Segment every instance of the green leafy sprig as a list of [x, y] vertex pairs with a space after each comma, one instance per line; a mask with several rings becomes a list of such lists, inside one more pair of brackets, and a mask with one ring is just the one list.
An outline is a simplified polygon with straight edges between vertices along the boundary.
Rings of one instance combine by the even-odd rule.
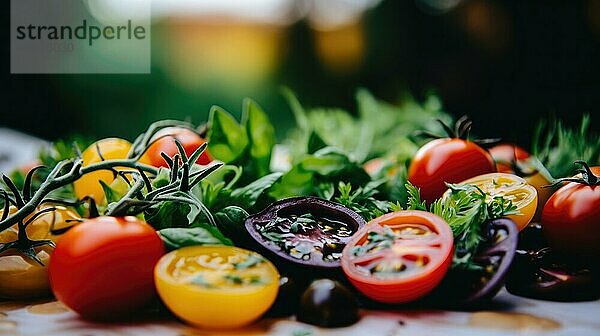
[[499, 196], [490, 198], [478, 187], [467, 184], [447, 184], [450, 190], [448, 194], [432, 203], [428, 210], [424, 202], [420, 198], [419, 189], [408, 182], [406, 188], [409, 194], [407, 210], [419, 210], [432, 212], [445, 220], [452, 230], [455, 241], [455, 253], [453, 267], [462, 267], [476, 269], [480, 267], [473, 261], [473, 257], [476, 253], [479, 245], [485, 238], [482, 230], [486, 221], [518, 213], [516, 206], [511, 201]]

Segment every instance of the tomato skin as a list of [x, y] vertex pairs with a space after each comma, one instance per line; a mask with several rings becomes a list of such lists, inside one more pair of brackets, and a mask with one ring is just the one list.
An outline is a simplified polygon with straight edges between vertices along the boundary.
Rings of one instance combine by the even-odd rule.
[[529, 158], [530, 154], [522, 148], [516, 145], [506, 143], [497, 145], [489, 149], [489, 152], [494, 160], [496, 164], [497, 171], [503, 173], [508, 173], [515, 174], [511, 166], [510, 167], [510, 162], [523, 160]]
[[[396, 304], [410, 302], [423, 297], [433, 290], [441, 282], [451, 265], [453, 257], [453, 237], [451, 229], [443, 219], [431, 213], [423, 211], [412, 210], [410, 211], [400, 211], [384, 215], [373, 220], [356, 233], [344, 249], [342, 255], [342, 268], [349, 281], [364, 295], [379, 302]], [[434, 243], [439, 249], [437, 256], [430, 256], [430, 261], [428, 265], [423, 267], [422, 271], [398, 278], [386, 279], [379, 279], [372, 276], [367, 276], [357, 271], [352, 261], [352, 248], [364, 242], [368, 234], [377, 226], [388, 226], [392, 227], [400, 224], [420, 224], [428, 227], [439, 235], [439, 240]], [[395, 253], [392, 246], [390, 253]]]
[[52, 290], [56, 298], [68, 307], [87, 319], [126, 318], [152, 299], [155, 294], [153, 278], [153, 267], [165, 252], [161, 239], [151, 226], [136, 217], [100, 217], [88, 220], [65, 233], [57, 244], [49, 264], [49, 277]]
[[[26, 299], [36, 299], [50, 296], [51, 292], [47, 274], [49, 261], [53, 248], [48, 245], [35, 248], [36, 255], [44, 265], [39, 264], [16, 250], [8, 250], [0, 254], [0, 298], [21, 300]], [[33, 240], [41, 240], [50, 239], [55, 242], [62, 236], [50, 233], [52, 226], [63, 227], [74, 225], [65, 221], [69, 219], [79, 218], [71, 210], [58, 205], [56, 210], [39, 216], [26, 227], [27, 236]], [[16, 224], [0, 233], [0, 243], [9, 243], [18, 239], [18, 225]], [[10, 207], [9, 211], [10, 215], [18, 210], [14, 207]], [[0, 210], [0, 218], [5, 211]], [[42, 210], [47, 204], [37, 209]], [[31, 216], [26, 217], [27, 221]]]
[[[550, 246], [557, 251], [569, 255], [600, 256], [600, 186], [590, 186], [574, 182], [570, 182], [555, 192], [545, 204], [542, 214], [542, 224], [543, 232]], [[600, 167], [593, 167], [592, 170], [595, 175], [600, 175]]]
[[450, 183], [458, 183], [472, 177], [484, 174], [491, 173], [496, 171], [495, 165], [491, 155], [475, 143], [457, 138], [452, 139], [448, 138], [444, 138], [431, 141], [419, 149], [416, 154], [410, 165], [408, 175], [408, 180], [421, 190], [421, 197], [429, 203], [441, 197], [447, 189], [445, 182]]
[[51, 292], [48, 282], [47, 267], [52, 248], [48, 246], [45, 246], [36, 248], [36, 255], [45, 266], [40, 265], [36, 262], [18, 252], [8, 251], [0, 255], [0, 298], [17, 300], [32, 299], [37, 299], [50, 296]]
[[[103, 157], [105, 160], [118, 159], [126, 159], [132, 144], [126, 140], [115, 138], [107, 138], [98, 141], [90, 146], [82, 152], [83, 166], [87, 166], [91, 164], [101, 162]], [[80, 199], [89, 196], [93, 197], [97, 203], [102, 203], [105, 197], [104, 192], [99, 181], [102, 181], [110, 185], [114, 179], [113, 173], [108, 170], [99, 170], [84, 175], [73, 183], [75, 195]], [[97, 152], [99, 147], [102, 156]]]
[[[183, 146], [186, 153], [189, 156], [199, 147], [207, 141], [191, 130], [181, 127], [167, 127], [157, 132], [153, 137], [153, 142], [149, 147], [144, 155], [140, 160], [140, 162], [149, 164], [156, 167], [163, 167], [168, 168], [167, 164], [161, 155], [162, 151], [170, 157], [172, 157], [179, 152], [174, 140], [175, 139], [179, 140]], [[206, 148], [195, 163], [203, 165], [209, 164], [212, 160]]]

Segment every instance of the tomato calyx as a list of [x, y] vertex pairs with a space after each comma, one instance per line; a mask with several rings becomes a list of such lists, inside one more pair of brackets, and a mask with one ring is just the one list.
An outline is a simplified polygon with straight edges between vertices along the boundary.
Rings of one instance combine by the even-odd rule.
[[495, 144], [501, 141], [501, 138], [479, 139], [469, 139], [470, 132], [472, 127], [472, 120], [470, 120], [468, 116], [464, 115], [456, 121], [453, 129], [440, 119], [435, 119], [439, 123], [446, 133], [446, 135], [442, 136], [431, 133], [427, 131], [417, 131], [415, 135], [423, 136], [427, 138], [433, 139], [450, 138], [458, 138], [458, 139], [471, 141], [479, 145], [490, 145]]
[[550, 185], [544, 187], [553, 187], [561, 184], [564, 182], [573, 182], [585, 185], [592, 186], [596, 186], [600, 185], [600, 176], [595, 175], [592, 171], [590, 167], [586, 162], [581, 160], [576, 160], [578, 161], [573, 162], [582, 166], [583, 167], [577, 171], [581, 174], [581, 177], [570, 177], [557, 179], [554, 183]]
[[[223, 163], [216, 163], [202, 169], [197, 170], [193, 170], [193, 165], [207, 147], [206, 143], [197, 148], [192, 154], [188, 156], [178, 139], [174, 139], [178, 149], [179, 153], [170, 158], [165, 153], [161, 153], [169, 167], [168, 175], [166, 185], [156, 188], [152, 184], [147, 176], [142, 171], [132, 171], [133, 183], [126, 180], [130, 186], [130, 190], [117, 202], [110, 204], [106, 215], [117, 217], [138, 214], [161, 202], [172, 202], [185, 203], [198, 208], [206, 216], [210, 223], [216, 226], [213, 216], [203, 203], [189, 192], [189, 191], [211, 173], [221, 167]], [[144, 188], [148, 191], [145, 195], [141, 192]]]

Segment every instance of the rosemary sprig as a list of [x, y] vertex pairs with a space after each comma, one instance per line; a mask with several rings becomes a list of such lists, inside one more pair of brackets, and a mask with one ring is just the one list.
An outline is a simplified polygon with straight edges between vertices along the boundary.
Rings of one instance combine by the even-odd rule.
[[553, 120], [549, 122], [541, 121], [538, 125], [533, 138], [532, 148], [532, 152], [541, 162], [547, 169], [551, 175], [555, 178], [571, 176], [577, 173], [577, 168], [573, 163], [577, 161], [586, 161], [591, 167], [600, 164], [600, 133], [590, 130], [591, 120], [590, 115], [585, 115], [582, 119], [580, 126], [576, 129], [571, 129], [566, 126], [559, 120]]

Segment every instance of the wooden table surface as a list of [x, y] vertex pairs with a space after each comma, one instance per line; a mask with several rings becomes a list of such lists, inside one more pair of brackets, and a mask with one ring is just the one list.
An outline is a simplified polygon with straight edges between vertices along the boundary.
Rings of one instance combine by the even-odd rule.
[[[45, 301], [32, 303], [22, 302], [0, 302], [0, 335], [96, 336], [105, 335], [268, 335], [295, 336], [330, 335], [349, 336], [378, 335], [385, 336], [408, 335], [429, 336], [475, 335], [479, 336], [494, 335], [571, 335], [575, 336], [600, 335], [600, 301], [576, 303], [560, 303], [526, 299], [502, 291], [495, 299], [492, 307], [485, 311], [467, 312], [407, 310], [381, 311], [362, 311], [360, 321], [351, 327], [335, 329], [323, 329], [296, 322], [293, 318], [283, 319], [264, 319], [242, 330], [219, 332], [194, 329], [169, 316], [129, 323], [101, 324], [83, 321], [56, 301]], [[0, 171], [5, 172], [31, 161], [44, 141], [10, 130], [0, 128]]]
[[318, 328], [295, 321], [293, 317], [285, 319], [263, 319], [241, 330], [221, 331], [211, 331], [192, 328], [169, 316], [126, 323], [101, 324], [83, 321], [57, 301], [45, 301], [33, 303], [0, 302], [0, 335], [92, 336], [127, 335], [171, 335], [175, 336], [184, 335], [250, 335], [309, 336], [313, 335], [350, 336], [376, 335], [387, 336], [414, 335], [424, 336], [473, 335], [481, 336], [504, 335], [562, 335], [585, 336], [600, 335], [600, 301], [575, 303], [560, 303], [526, 299], [502, 291], [494, 300], [494, 304], [489, 310], [474, 312], [462, 312], [427, 310], [362, 311], [360, 321], [351, 327], [332, 329]]

